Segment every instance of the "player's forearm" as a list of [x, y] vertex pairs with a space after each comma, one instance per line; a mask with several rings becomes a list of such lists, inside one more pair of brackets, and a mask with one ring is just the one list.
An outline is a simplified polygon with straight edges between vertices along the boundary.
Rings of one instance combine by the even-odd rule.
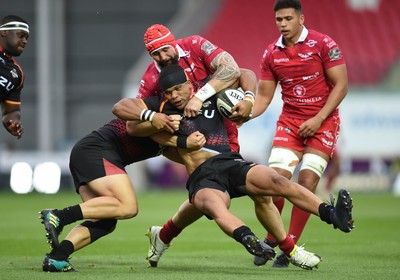
[[123, 119], [128, 121], [139, 120], [142, 112], [146, 107], [141, 99], [124, 98], [115, 104], [112, 109], [113, 114], [119, 118]]

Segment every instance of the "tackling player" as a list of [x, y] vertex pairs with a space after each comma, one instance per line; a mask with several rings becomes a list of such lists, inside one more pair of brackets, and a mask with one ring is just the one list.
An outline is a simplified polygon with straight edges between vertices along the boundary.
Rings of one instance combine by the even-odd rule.
[[[352, 228], [351, 210], [352, 206], [351, 199], [345, 190], [341, 190], [339, 194], [339, 200], [336, 207], [326, 204], [309, 191], [279, 175], [271, 168], [253, 163], [244, 161], [238, 153], [231, 153], [228, 144], [226, 132], [222, 126], [223, 122], [222, 116], [217, 113], [215, 97], [211, 97], [205, 102], [200, 115], [195, 118], [183, 118], [180, 125], [181, 133], [186, 134], [198, 130], [205, 135], [207, 142], [205, 146], [206, 150], [191, 152], [185, 149], [178, 148], [179, 153], [190, 175], [187, 185], [190, 201], [196, 208], [209, 217], [213, 218], [224, 232], [245, 246], [250, 253], [257, 256], [266, 255], [263, 257], [269, 259], [272, 255], [268, 247], [257, 239], [248, 227], [228, 210], [230, 203], [230, 198], [239, 197], [245, 195], [258, 196], [282, 195], [303, 209], [317, 215], [329, 224], [333, 223], [335, 228], [339, 228], [348, 233]], [[161, 98], [145, 99], [143, 104], [138, 99], [129, 101], [136, 106], [127, 106], [131, 108], [124, 111], [124, 118], [147, 120], [142, 116], [161, 111], [170, 114], [170, 110], [175, 113], [174, 106], [183, 111], [193, 92], [193, 85], [187, 80], [184, 70], [176, 65], [170, 65], [163, 68], [159, 78], [159, 82], [169, 103], [164, 102]], [[283, 242], [291, 240], [292, 250], [287, 253], [287, 257], [296, 265], [309, 269], [317, 266], [320, 261], [319, 257], [296, 246], [289, 236], [285, 235], [280, 248], [291, 245]], [[160, 230], [155, 230], [151, 227], [149, 233], [151, 244], [149, 253], [150, 263], [153, 255], [156, 264], [162, 253], [169, 247], [160, 240]], [[269, 220], [269, 224], [282, 222], [280, 217], [268, 212], [274, 218]], [[172, 226], [167, 223], [165, 227]]]
[[[113, 232], [117, 224], [117, 220], [128, 219], [135, 217], [138, 211], [138, 205], [135, 190], [125, 170], [126, 165], [160, 155], [163, 149], [157, 142], [163, 145], [176, 147], [177, 137], [168, 133], [168, 137], [163, 137], [164, 132], [152, 135], [152, 139], [145, 137], [133, 137], [128, 135], [126, 122], [120, 119], [115, 119], [84, 137], [74, 145], [70, 157], [70, 169], [76, 190], [83, 202], [63, 209], [45, 209], [40, 212], [40, 218], [46, 229], [48, 242], [53, 250], [45, 256], [42, 267], [43, 271], [50, 272], [69, 272], [75, 270], [69, 262], [70, 255], [74, 252]], [[163, 128], [167, 131], [172, 132], [176, 130], [179, 125], [179, 119], [170, 123], [164, 117], [164, 113], [153, 122], [156, 127]], [[192, 149], [197, 149], [203, 146], [205, 142], [204, 136], [196, 133], [186, 138], [185, 144]], [[64, 240], [59, 243], [58, 237], [65, 226], [83, 219], [87, 220], [74, 227], [68, 234]]]

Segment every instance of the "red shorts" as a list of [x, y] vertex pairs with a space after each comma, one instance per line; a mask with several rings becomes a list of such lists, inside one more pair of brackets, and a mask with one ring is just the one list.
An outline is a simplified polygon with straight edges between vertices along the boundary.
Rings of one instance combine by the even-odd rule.
[[320, 151], [332, 157], [333, 153], [340, 131], [340, 118], [337, 116], [330, 116], [323, 122], [321, 126], [312, 137], [302, 137], [297, 133], [301, 125], [305, 120], [303, 119], [297, 119], [281, 115], [277, 123], [276, 133], [273, 140], [272, 147], [282, 147], [291, 149], [302, 152], [305, 147], [310, 147]]

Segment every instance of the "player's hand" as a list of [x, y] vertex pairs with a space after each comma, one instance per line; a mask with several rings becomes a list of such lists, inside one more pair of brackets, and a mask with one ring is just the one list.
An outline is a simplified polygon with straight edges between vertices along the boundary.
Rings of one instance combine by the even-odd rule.
[[312, 117], [314, 118], [309, 119], [304, 122], [303, 122], [298, 131], [298, 134], [303, 137], [310, 137], [314, 135], [317, 130], [321, 127], [322, 123], [323, 122], [321, 118], [317, 117]]
[[187, 117], [195, 117], [198, 115], [203, 104], [203, 103], [200, 99], [195, 96], [193, 96], [188, 102], [185, 107], [184, 112], [184, 116]]
[[204, 135], [198, 131], [196, 131], [189, 135], [187, 139], [187, 148], [192, 150], [196, 150], [202, 148], [206, 143], [206, 139]]
[[245, 100], [243, 100], [239, 102], [234, 106], [233, 106], [231, 111], [233, 114], [228, 118], [232, 121], [240, 125], [250, 119], [252, 114], [253, 106], [252, 102]]
[[19, 139], [21, 138], [24, 131], [24, 129], [21, 122], [19, 121], [8, 120], [5, 124], [5, 127], [10, 134], [17, 137], [17, 139]]
[[179, 129], [180, 119], [180, 115], [178, 120], [176, 116], [177, 115], [171, 116], [169, 116], [165, 114], [161, 113], [156, 113], [153, 118], [151, 122], [153, 127], [154, 127], [159, 130], [164, 130], [172, 134], [177, 130]]

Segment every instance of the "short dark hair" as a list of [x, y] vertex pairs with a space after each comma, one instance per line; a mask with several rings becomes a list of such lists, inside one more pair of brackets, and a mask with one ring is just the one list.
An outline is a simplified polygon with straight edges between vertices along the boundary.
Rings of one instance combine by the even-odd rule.
[[302, 6], [300, 0], [278, 0], [275, 2], [274, 9], [275, 12], [281, 9], [289, 8], [293, 8], [296, 12], [302, 12]]
[[18, 16], [14, 15], [8, 15], [4, 17], [3, 17], [1, 21], [1, 25], [2, 25], [9, 22], [16, 21], [22, 22], [28, 24], [28, 22], [22, 18]]

